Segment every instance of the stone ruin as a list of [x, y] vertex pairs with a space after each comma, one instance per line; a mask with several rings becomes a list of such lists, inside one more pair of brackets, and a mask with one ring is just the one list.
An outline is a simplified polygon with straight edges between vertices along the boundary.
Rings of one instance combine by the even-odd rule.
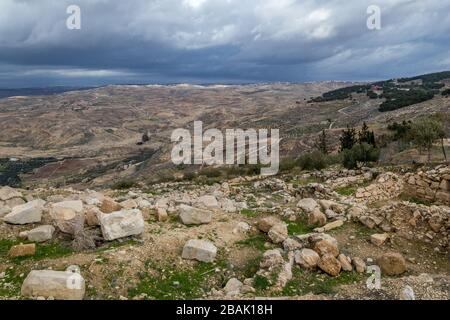
[[450, 205], [450, 166], [439, 166], [432, 170], [424, 172], [423, 170], [416, 173], [408, 173], [405, 177], [404, 192], [409, 195], [425, 201], [438, 203], [446, 205]]

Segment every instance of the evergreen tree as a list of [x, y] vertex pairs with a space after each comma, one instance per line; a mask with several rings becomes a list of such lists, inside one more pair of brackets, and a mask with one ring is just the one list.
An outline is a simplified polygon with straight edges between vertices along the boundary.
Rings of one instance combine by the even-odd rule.
[[344, 130], [342, 135], [340, 138], [341, 147], [341, 151], [347, 150], [348, 149], [352, 149], [356, 142], [356, 132], [354, 128], [347, 125], [347, 129]]
[[375, 136], [373, 131], [369, 131], [369, 129], [366, 123], [367, 122], [363, 122], [363, 125], [361, 130], [358, 135], [359, 135], [359, 137], [358, 141], [360, 144], [365, 143], [366, 143], [373, 146], [374, 147], [376, 147], [375, 140]]

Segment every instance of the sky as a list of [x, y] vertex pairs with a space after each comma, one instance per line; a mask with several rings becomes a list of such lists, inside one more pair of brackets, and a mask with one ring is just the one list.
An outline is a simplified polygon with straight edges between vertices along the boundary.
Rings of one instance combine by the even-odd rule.
[[[126, 83], [144, 84], [159, 83], [217, 83], [302, 82], [336, 80], [379, 80], [446, 70], [450, 70], [450, 0], [174, 0], [0, 0], [0, 88], [55, 86], [84, 86]], [[367, 27], [368, 14], [366, 9], [373, 4], [380, 8], [381, 28], [373, 30]], [[71, 15], [66, 12], [69, 5], [77, 5], [80, 9], [81, 29], [69, 29], [66, 22]]]

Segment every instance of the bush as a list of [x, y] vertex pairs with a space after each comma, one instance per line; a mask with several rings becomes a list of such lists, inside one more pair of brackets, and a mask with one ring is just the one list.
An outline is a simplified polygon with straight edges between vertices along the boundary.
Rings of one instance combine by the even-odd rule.
[[379, 155], [379, 150], [371, 145], [364, 143], [355, 145], [352, 149], [343, 150], [343, 156], [342, 163], [345, 168], [349, 169], [353, 169], [357, 168], [359, 163], [368, 164], [366, 163], [378, 161]]
[[136, 182], [129, 180], [124, 180], [116, 183], [112, 186], [112, 189], [117, 190], [122, 190], [129, 189], [136, 186]]
[[399, 123], [395, 122], [391, 124], [388, 125], [387, 129], [394, 132], [394, 135], [393, 140], [396, 141], [401, 139], [405, 139], [410, 131], [411, 130], [412, 122], [411, 120], [407, 121], [404, 120], [402, 123]]
[[280, 162], [280, 171], [283, 172], [290, 171], [299, 166], [298, 161], [298, 160], [290, 158], [285, 158], [287, 159], [282, 159]]
[[197, 174], [194, 172], [186, 172], [184, 175], [183, 180], [187, 181], [191, 181], [197, 178]]
[[326, 155], [318, 151], [314, 151], [303, 155], [298, 159], [298, 163], [300, 167], [304, 170], [315, 170], [313, 169], [319, 170], [324, 169], [327, 165], [326, 159]]
[[442, 92], [442, 96], [450, 96], [450, 89], [447, 89]]
[[299, 157], [297, 161], [300, 168], [304, 170], [321, 170], [332, 164], [339, 163], [339, 158], [340, 159], [339, 155], [327, 155], [319, 151], [313, 151], [313, 152], [305, 154]]
[[215, 168], [209, 167], [211, 168], [206, 168], [200, 171], [199, 174], [205, 176], [209, 178], [216, 178], [222, 176], [223, 169], [219, 167], [220, 168]]

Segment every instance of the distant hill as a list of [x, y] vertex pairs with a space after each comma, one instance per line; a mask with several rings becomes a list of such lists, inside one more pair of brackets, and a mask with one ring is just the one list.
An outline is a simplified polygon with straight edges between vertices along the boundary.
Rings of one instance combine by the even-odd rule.
[[94, 88], [92, 87], [66, 87], [58, 86], [56, 87], [52, 87], [32, 88], [28, 88], [6, 89], [0, 89], [0, 98], [5, 98], [15, 96], [32, 96], [49, 95], [62, 93], [71, 91], [86, 90]]
[[352, 99], [354, 94], [365, 94], [371, 99], [383, 99], [379, 106], [379, 111], [384, 112], [396, 110], [402, 108], [433, 99], [434, 95], [447, 95], [448, 89], [443, 81], [450, 80], [450, 71], [441, 72], [428, 74], [407, 78], [392, 79], [384, 81], [380, 81], [363, 85], [358, 85], [341, 88], [324, 93], [322, 96], [312, 99], [311, 102], [323, 102], [341, 100]]
[[[295, 157], [314, 148], [319, 134], [326, 129], [331, 150], [336, 150], [342, 130], [348, 125], [357, 127], [366, 122], [377, 135], [383, 135], [387, 124], [412, 120], [420, 116], [438, 113], [448, 113], [450, 101], [445, 90], [450, 89], [446, 74], [441, 74], [421, 76], [412, 79], [395, 79], [373, 83], [324, 82], [299, 84], [282, 83], [223, 86], [173, 85], [110, 85], [88, 90], [69, 88], [44, 89], [12, 90], [9, 95], [35, 95], [22, 99], [0, 99], [0, 174], [9, 183], [39, 184], [43, 182], [53, 185], [76, 185], [93, 187], [108, 185], [118, 181], [154, 179], [162, 179], [186, 168], [175, 167], [169, 159], [173, 145], [170, 138], [174, 129], [181, 128], [191, 130], [194, 121], [203, 121], [203, 128], [216, 128], [222, 130], [229, 128], [250, 129], [271, 128], [280, 129], [280, 157]], [[315, 97], [328, 97], [316, 102], [307, 102]], [[381, 113], [381, 106], [395, 109]], [[400, 103], [409, 105], [398, 108]], [[143, 135], [149, 136], [144, 142]]]

